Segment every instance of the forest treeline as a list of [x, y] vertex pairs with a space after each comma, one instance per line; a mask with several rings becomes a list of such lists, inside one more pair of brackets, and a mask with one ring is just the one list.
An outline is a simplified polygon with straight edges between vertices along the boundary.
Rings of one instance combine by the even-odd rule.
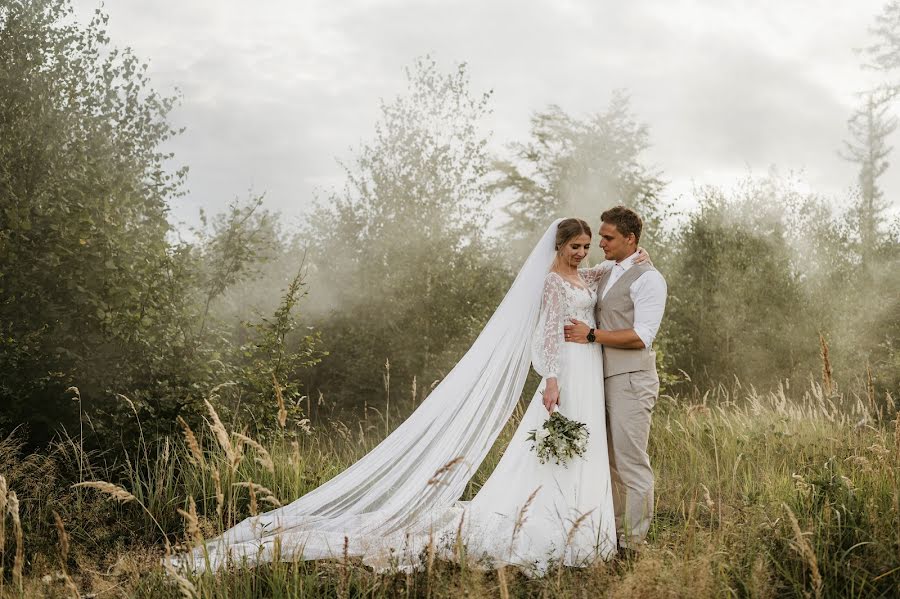
[[617, 92], [594, 113], [577, 117], [554, 105], [534, 111], [529, 136], [494, 155], [484, 128], [492, 95], [472, 89], [464, 63], [446, 71], [427, 56], [407, 68], [407, 90], [383, 104], [373, 131], [350, 156], [341, 157], [346, 183], [324, 195], [297, 229], [287, 229], [259, 196], [238, 201], [184, 235], [170, 220], [169, 210], [186, 192], [186, 169], [162, 149], [178, 133], [168, 118], [178, 99], [153, 89], [142, 59], [111, 44], [102, 10], [82, 25], [68, 0], [0, 2], [0, 437], [19, 427], [37, 445], [62, 430], [83, 432], [101, 443], [130, 433], [142, 422], [146, 433], [170, 431], [178, 418], [196, 422], [212, 393], [222, 414], [266, 428], [275, 424], [279, 396], [299, 424], [322, 408], [407, 413], [457, 361], [497, 306], [535, 237], [558, 215], [580, 216], [596, 226], [600, 212], [616, 203], [632, 206], [646, 218], [644, 244], [669, 283], [669, 303], [657, 344], [667, 389], [734, 380], [762, 388], [816, 377], [832, 394], [849, 388], [891, 404], [900, 386], [900, 222], [888, 221], [879, 180], [887, 168], [897, 98], [893, 78], [900, 56], [900, 10], [886, 10], [875, 26], [867, 61], [883, 73], [884, 85], [861, 94], [860, 108], [849, 117], [844, 154], [859, 170], [840, 203], [805, 190], [792, 176], [773, 171], [726, 188], [700, 187], [693, 191], [696, 208], [679, 214], [664, 199], [665, 173], [645, 161], [652, 133], [632, 110], [626, 92]]

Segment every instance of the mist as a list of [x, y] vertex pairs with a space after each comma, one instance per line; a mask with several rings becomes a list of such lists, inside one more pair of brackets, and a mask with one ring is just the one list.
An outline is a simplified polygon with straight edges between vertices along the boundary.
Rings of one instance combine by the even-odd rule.
[[[806, 2], [720, 2], [408, 3], [120, 3], [106, 10], [84, 0], [0, 2], [0, 596], [14, 595], [233, 596], [583, 596], [585, 588], [606, 588], [611, 596], [888, 596], [899, 588], [900, 428], [900, 170], [893, 164], [900, 114], [900, 0], [828, 6]], [[545, 577], [522, 576], [514, 566], [472, 568], [451, 562], [472, 556], [460, 535], [448, 546], [431, 531], [422, 572], [372, 572], [371, 563], [405, 564], [410, 540], [387, 560], [365, 560], [366, 531], [342, 530], [323, 561], [284, 560], [279, 529], [299, 540], [306, 522], [302, 507], [272, 531], [248, 527], [267, 563], [202, 576], [159, 563], [273, 507], [288, 506], [375, 453], [378, 467], [362, 466], [342, 491], [310, 513], [322, 532], [336, 513], [395, 532], [495, 483], [508, 496], [500, 456], [528, 456], [518, 441], [556, 399], [533, 369], [523, 378], [532, 331], [512, 317], [501, 338], [520, 344], [486, 368], [470, 368], [475, 387], [498, 370], [502, 397], [475, 396], [448, 378], [496, 310], [540, 235], [558, 217], [581, 217], [595, 229], [591, 265], [603, 257], [596, 238], [601, 212], [617, 204], [633, 208], [643, 219], [640, 243], [668, 284], [666, 311], [654, 344], [659, 393], [648, 361], [603, 388], [598, 363], [560, 376], [562, 406], [574, 396], [595, 439], [622, 427], [606, 417], [644, 420], [630, 435], [655, 494], [647, 544], [625, 546], [582, 569], [555, 561]], [[608, 459], [617, 462], [615, 440], [566, 479], [599, 494]], [[592, 510], [561, 514], [559, 533], [565, 553]], [[513, 522], [509, 555], [540, 486], [513, 512], [490, 512]], [[432, 431], [477, 433], [445, 445]], [[423, 444], [440, 451], [423, 461]], [[625, 380], [631, 391], [609, 391]]]

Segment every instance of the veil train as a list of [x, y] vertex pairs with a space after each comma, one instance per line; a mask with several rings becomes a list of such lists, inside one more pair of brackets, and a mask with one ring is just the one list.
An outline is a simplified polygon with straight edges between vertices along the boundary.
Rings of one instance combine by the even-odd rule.
[[[172, 565], [199, 571], [245, 560], [250, 564], [275, 560], [336, 558], [346, 555], [363, 557], [364, 562], [378, 569], [388, 568], [402, 553], [412, 565], [436, 527], [446, 526], [454, 513], [452, 509], [510, 417], [524, 386], [531, 360], [531, 340], [537, 324], [544, 280], [555, 256], [555, 237], [559, 220], [552, 222], [528, 257], [509, 290], [470, 349], [422, 403], [394, 432], [344, 472], [286, 506], [244, 520], [221, 535], [186, 553], [169, 558]], [[442, 471], [439, 484], [428, 484], [440, 469], [456, 460], [455, 466]]]

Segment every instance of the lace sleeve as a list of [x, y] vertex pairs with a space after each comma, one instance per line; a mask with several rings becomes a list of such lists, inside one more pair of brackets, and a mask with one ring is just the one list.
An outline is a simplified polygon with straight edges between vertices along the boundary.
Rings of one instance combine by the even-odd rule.
[[612, 262], [607, 260], [600, 263], [592, 267], [584, 269], [580, 269], [579, 273], [587, 286], [592, 287], [598, 283], [600, 279], [612, 266]]
[[563, 330], [566, 308], [566, 304], [564, 284], [561, 278], [555, 273], [548, 273], [544, 283], [540, 315], [537, 328], [534, 335], [531, 349], [533, 367], [543, 378], [552, 378], [557, 377], [560, 371], [560, 349], [564, 340], [564, 334]]

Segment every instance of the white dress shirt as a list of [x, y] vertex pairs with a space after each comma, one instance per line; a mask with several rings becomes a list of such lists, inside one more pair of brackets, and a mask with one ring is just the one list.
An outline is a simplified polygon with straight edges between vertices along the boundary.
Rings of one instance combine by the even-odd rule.
[[[637, 278], [631, 285], [629, 290], [634, 306], [634, 330], [646, 347], [650, 347], [658, 332], [664, 312], [667, 294], [667, 286], [665, 280], [657, 270], [653, 269], [646, 272]], [[615, 282], [629, 269], [634, 265], [635, 253], [621, 261], [614, 263], [607, 283], [601, 293], [603, 298]]]

